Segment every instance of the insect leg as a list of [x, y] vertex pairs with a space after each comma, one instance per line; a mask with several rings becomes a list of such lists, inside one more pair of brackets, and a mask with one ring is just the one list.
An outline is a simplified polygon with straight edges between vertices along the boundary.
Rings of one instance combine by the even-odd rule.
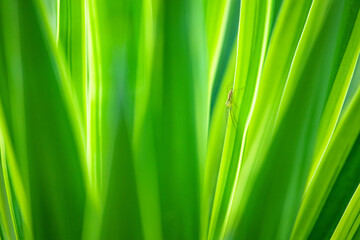
[[239, 89], [239, 91], [244, 89], [246, 87], [243, 87], [235, 89], [234, 88], [233, 92], [238, 91]]
[[231, 104], [236, 107], [238, 110], [238, 107], [236, 103], [234, 102]]
[[230, 109], [226, 107], [225, 110], [224, 115], [225, 113], [225, 119], [227, 122], [228, 118], [228, 110]]
[[232, 121], [234, 125], [235, 130], [237, 130], [237, 122], [234, 115], [234, 113], [230, 108], [230, 114]]

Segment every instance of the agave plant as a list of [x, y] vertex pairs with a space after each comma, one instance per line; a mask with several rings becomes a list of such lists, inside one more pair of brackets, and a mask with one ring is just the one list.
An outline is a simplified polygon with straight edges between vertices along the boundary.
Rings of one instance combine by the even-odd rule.
[[360, 0], [178, 0], [0, 0], [0, 239], [315, 239], [360, 239]]

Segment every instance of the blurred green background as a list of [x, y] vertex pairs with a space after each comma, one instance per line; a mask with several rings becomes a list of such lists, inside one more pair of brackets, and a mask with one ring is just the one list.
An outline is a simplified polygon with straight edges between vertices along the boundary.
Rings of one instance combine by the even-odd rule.
[[354, 0], [118, 0], [0, 0], [0, 239], [315, 239], [360, 239], [360, 0]]

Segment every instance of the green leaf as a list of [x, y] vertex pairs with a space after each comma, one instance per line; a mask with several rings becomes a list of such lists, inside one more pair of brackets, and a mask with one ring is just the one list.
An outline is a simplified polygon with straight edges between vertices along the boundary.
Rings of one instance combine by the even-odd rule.
[[[348, 27], [349, 23], [354, 23], [354, 28], [353, 30], [340, 65], [325, 108], [322, 116], [322, 120], [318, 136], [318, 140], [316, 146], [314, 161], [310, 174], [310, 178], [313, 174], [320, 161], [324, 151], [333, 133], [335, 127], [340, 115], [340, 112], [344, 103], [346, 94], [347, 93], [360, 51], [360, 28], [358, 27], [360, 23], [359, 17], [356, 18], [359, 14], [351, 16], [351, 11], [355, 9], [359, 9], [359, 4], [355, 5], [351, 8], [345, 8], [344, 18], [348, 15], [353, 18], [348, 18], [344, 27], [344, 28]], [[346, 2], [348, 6], [352, 6], [351, 1]]]
[[[237, 238], [248, 238], [252, 237], [263, 239], [289, 239], [302, 194], [313, 149], [312, 144], [316, 136], [322, 110], [326, 98], [325, 91], [329, 84], [329, 72], [327, 62], [323, 59], [332, 58], [332, 41], [323, 42], [333, 34], [333, 30], [325, 27], [323, 23], [336, 21], [336, 15], [331, 14], [329, 10], [333, 6], [331, 1], [314, 1], [311, 8], [298, 45], [296, 50], [283, 95], [274, 96], [268, 100], [272, 105], [267, 106], [273, 108], [277, 105], [270, 101], [282, 97], [275, 129], [271, 127], [273, 114], [268, 115], [266, 108], [257, 108], [258, 111], [262, 110], [261, 122], [257, 130], [267, 126], [263, 133], [259, 135], [256, 144], [252, 145], [248, 156], [251, 161], [246, 159], [239, 180], [243, 185], [238, 190], [238, 197], [235, 201], [240, 203], [238, 227], [233, 236]], [[267, 55], [262, 78], [266, 77], [266, 61], [270, 59]], [[263, 224], [257, 226], [259, 215]], [[269, 55], [271, 47], [272, 41], [269, 47]], [[255, 104], [255, 109], [260, 106]], [[288, 9], [283, 7], [282, 11]], [[270, 131], [274, 131], [273, 136]]]
[[331, 238], [332, 239], [354, 239], [357, 237], [353, 238], [355, 234], [358, 234], [358, 230], [360, 223], [360, 219], [359, 215], [360, 211], [360, 196], [359, 185], [349, 203], [334, 233]]
[[337, 170], [339, 172], [333, 185], [323, 206], [311, 232], [308, 239], [317, 239], [323, 237], [330, 238], [339, 222], [340, 222], [341, 217], [345, 210], [360, 181], [360, 178], [358, 173], [360, 169], [360, 146], [360, 136], [359, 134], [349, 154], [344, 162], [344, 165]]
[[[340, 142], [343, 142], [343, 151], [347, 150], [346, 145], [347, 141], [344, 141], [342, 136], [338, 140], [334, 134], [331, 139], [331, 140], [336, 142], [336, 146], [332, 143], [334, 147], [339, 147], [335, 150], [330, 149], [331, 141], [329, 143], [321, 157], [315, 173], [314, 173], [305, 193], [301, 208], [300, 208], [296, 224], [294, 228], [293, 235], [297, 237], [302, 237], [306, 238], [310, 231], [317, 217], [336, 176], [338, 173], [339, 166], [342, 166], [346, 156], [339, 150], [342, 149]], [[346, 51], [344, 56], [342, 65], [344, 69], [340, 67], [338, 75], [345, 75], [350, 79], [353, 71], [352, 65], [354, 67], [356, 60], [353, 55], [359, 56], [358, 55], [360, 49], [359, 40], [355, 40], [360, 37], [358, 32], [360, 28], [358, 28], [359, 24], [356, 23]], [[343, 130], [345, 135], [350, 133], [345, 131], [357, 132], [354, 130], [358, 127], [354, 124], [353, 129], [349, 126]], [[329, 155], [329, 151], [336, 151], [338, 154]], [[347, 138], [350, 143], [355, 140], [347, 137]], [[333, 99], [331, 95], [330, 95], [328, 103]], [[348, 64], [347, 61], [353, 62], [353, 64]], [[327, 142], [326, 137], [322, 141]], [[317, 211], [313, 211], [314, 207], [316, 207]], [[360, 19], [358, 14], [357, 23]], [[319, 130], [321, 134], [321, 124]], [[337, 84], [335, 79], [334, 86]], [[343, 78], [342, 76], [338, 78]], [[355, 132], [355, 137], [357, 136]]]
[[[79, 238], [81, 234], [85, 196], [85, 187], [81, 166], [82, 162], [81, 158], [82, 148], [78, 149], [78, 139], [82, 137], [78, 132], [74, 132], [75, 116], [73, 110], [76, 106], [69, 105], [66, 93], [66, 89], [62, 84], [66, 81], [59, 56], [54, 51], [54, 43], [48, 30], [48, 26], [43, 16], [43, 9], [33, 1], [23, 1], [19, 8], [19, 23], [22, 34], [21, 49], [23, 71], [25, 122], [29, 179], [29, 189], [34, 238]], [[13, 181], [17, 179], [12, 176]]]
[[205, 168], [202, 199], [201, 204], [201, 208], [202, 239], [206, 238], [208, 230], [213, 202], [216, 186], [220, 164], [221, 156], [223, 148], [223, 144], [225, 137], [227, 118], [231, 118], [230, 113], [226, 108], [225, 103], [227, 95], [228, 83], [233, 81], [234, 77], [234, 69], [236, 57], [236, 46], [233, 47], [232, 55], [230, 59], [223, 79], [221, 88], [220, 88], [218, 97], [214, 106], [210, 124], [208, 143]]
[[[242, 165], [243, 155], [248, 124], [248, 120], [251, 116], [256, 93], [264, 61], [270, 32], [269, 27], [271, 17], [272, 1], [268, 1], [267, 5], [254, 2], [242, 2], [237, 47], [237, 59], [235, 67], [233, 107], [231, 105], [228, 121], [227, 134], [225, 140], [218, 181], [217, 190], [217, 195], [214, 200], [216, 201], [218, 196], [222, 198], [222, 202], [216, 206], [214, 201], [213, 215], [213, 219], [218, 218], [214, 221], [217, 225], [217, 230], [215, 230], [215, 237], [218, 233], [220, 238], [224, 238], [227, 230], [239, 173]], [[235, 132], [235, 137], [231, 135]]]

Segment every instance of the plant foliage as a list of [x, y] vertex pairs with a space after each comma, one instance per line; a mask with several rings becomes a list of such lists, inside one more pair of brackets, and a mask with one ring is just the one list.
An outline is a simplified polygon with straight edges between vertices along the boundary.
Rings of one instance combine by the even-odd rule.
[[179, 0], [0, 0], [0, 239], [281, 239], [360, 239], [360, 0]]

